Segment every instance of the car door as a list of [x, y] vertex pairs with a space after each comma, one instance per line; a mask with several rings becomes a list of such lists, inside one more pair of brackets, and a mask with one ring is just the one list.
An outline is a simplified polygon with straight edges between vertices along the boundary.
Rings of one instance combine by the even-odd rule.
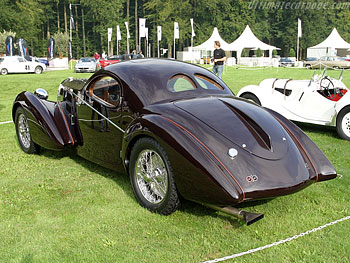
[[18, 61], [17, 66], [18, 64], [17, 69], [16, 73], [17, 72], [23, 73], [26, 72], [30, 72], [30, 66], [27, 60], [26, 60], [22, 57], [18, 57], [17, 59]]
[[[284, 105], [289, 111], [303, 119], [306, 122], [321, 122], [326, 123], [331, 121], [335, 113], [335, 102], [330, 100], [323, 96], [318, 92], [318, 83], [314, 83], [310, 86], [305, 86], [301, 92], [300, 97], [296, 98], [291, 102]], [[299, 119], [296, 120], [300, 121]]]
[[110, 76], [105, 75], [98, 77], [89, 83], [87, 87], [83, 91], [82, 97], [84, 102], [77, 102], [77, 114], [80, 128], [83, 139], [83, 145], [78, 147], [78, 154], [87, 159], [108, 168], [116, 170], [121, 170], [122, 164], [120, 155], [122, 140], [124, 132], [120, 127], [121, 117], [121, 86], [118, 80]]

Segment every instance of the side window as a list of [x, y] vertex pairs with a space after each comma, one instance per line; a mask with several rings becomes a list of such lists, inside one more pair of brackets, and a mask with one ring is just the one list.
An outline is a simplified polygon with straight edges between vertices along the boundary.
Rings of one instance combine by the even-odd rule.
[[21, 57], [19, 57], [18, 60], [20, 62], [25, 62], [25, 60]]
[[202, 75], [196, 74], [195, 75], [195, 79], [198, 83], [203, 89], [218, 90], [223, 90], [223, 87], [222, 87], [217, 83], [213, 80], [209, 78]]
[[111, 107], [115, 107], [118, 106], [120, 99], [121, 91], [120, 84], [115, 79], [111, 77], [106, 76], [100, 78], [93, 82], [89, 89], [89, 92], [90, 96], [97, 99]]
[[176, 75], [169, 79], [169, 80], [167, 84], [167, 89], [172, 92], [179, 92], [184, 91], [195, 90], [196, 88], [196, 87], [192, 80], [188, 77], [184, 75]]

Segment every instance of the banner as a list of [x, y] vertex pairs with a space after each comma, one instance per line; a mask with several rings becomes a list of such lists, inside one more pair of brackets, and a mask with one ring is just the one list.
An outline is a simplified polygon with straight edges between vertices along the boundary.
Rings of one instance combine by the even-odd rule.
[[146, 29], [145, 31], [146, 25], [146, 19], [144, 18], [139, 18], [139, 35], [140, 39], [142, 37], [146, 37]]
[[301, 21], [298, 17], [298, 36], [299, 38], [302, 37], [302, 30], [301, 25]]
[[72, 11], [71, 4], [69, 4], [70, 14], [70, 28], [71, 30], [75, 30], [74, 20]]
[[147, 35], [145, 35], [147, 42], [148, 40], [148, 28], [145, 28], [145, 34]]
[[174, 22], [174, 39], [179, 39], [179, 27], [178, 22]]
[[162, 26], [157, 26], [157, 41], [161, 41], [162, 37]]
[[12, 36], [8, 36], [6, 39], [5, 43], [6, 45], [6, 55], [9, 56], [13, 56], [14, 54], [14, 40]]
[[117, 41], [119, 41], [123, 38], [121, 38], [121, 33], [119, 25], [117, 25]]
[[125, 22], [126, 29], [127, 33], [127, 39], [131, 38], [130, 37], [129, 29], [128, 24], [128, 22]]
[[190, 19], [192, 31], [192, 37], [196, 36], [195, 35], [194, 29], [193, 18]]
[[68, 52], [68, 57], [70, 61], [72, 58], [72, 45], [71, 41], [69, 41]]
[[18, 55], [24, 57], [29, 57], [28, 48], [27, 42], [22, 38], [20, 38], [17, 43], [18, 49]]
[[108, 42], [112, 41], [112, 28], [108, 28]]
[[47, 58], [49, 59], [53, 59], [55, 56], [55, 40], [51, 37], [48, 41], [48, 53]]

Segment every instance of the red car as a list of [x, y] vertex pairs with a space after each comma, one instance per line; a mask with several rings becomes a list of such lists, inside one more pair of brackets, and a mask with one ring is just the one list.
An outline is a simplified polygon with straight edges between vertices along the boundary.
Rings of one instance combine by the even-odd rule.
[[100, 64], [102, 68], [103, 68], [109, 65], [117, 63], [122, 61], [122, 56], [116, 55], [117, 56], [112, 56], [106, 59], [100, 59]]

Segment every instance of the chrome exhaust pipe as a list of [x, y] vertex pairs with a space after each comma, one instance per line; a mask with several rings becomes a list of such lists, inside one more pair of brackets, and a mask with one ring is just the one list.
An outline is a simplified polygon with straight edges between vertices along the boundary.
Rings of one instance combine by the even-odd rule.
[[248, 212], [243, 210], [240, 210], [236, 208], [230, 206], [222, 207], [217, 206], [208, 204], [202, 204], [205, 206], [211, 208], [215, 210], [220, 211], [225, 213], [236, 217], [242, 220], [244, 220], [247, 225], [250, 225], [258, 221], [263, 218], [264, 218], [264, 214], [260, 214]]

